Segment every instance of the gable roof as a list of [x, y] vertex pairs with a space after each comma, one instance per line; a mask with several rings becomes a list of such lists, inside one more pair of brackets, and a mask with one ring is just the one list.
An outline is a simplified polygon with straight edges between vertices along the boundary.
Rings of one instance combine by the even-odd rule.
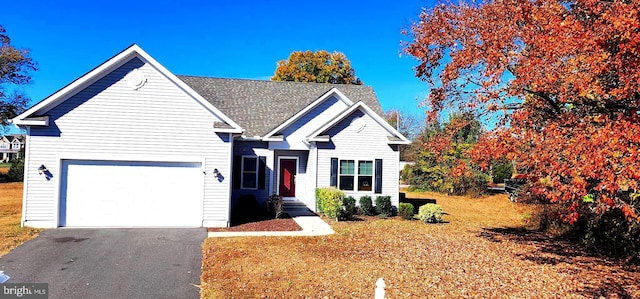
[[274, 81], [188, 76], [176, 76], [199, 94], [245, 129], [244, 136], [265, 136], [335, 88], [351, 100], [355, 102], [362, 101], [376, 113], [381, 115], [383, 111], [371, 86], [317, 83], [308, 83], [285, 81]]
[[9, 142], [20, 142], [22, 143], [24, 141], [25, 135], [21, 134], [9, 134], [11, 135], [0, 136], [1, 137], [2, 137]]
[[66, 100], [132, 59], [136, 57], [149, 64], [192, 98], [203, 105], [207, 109], [225, 122], [228, 128], [215, 128], [219, 131], [238, 133], [242, 132], [242, 128], [230, 118], [218, 109], [170, 72], [137, 45], [134, 44], [130, 46], [59, 90], [36, 104], [23, 113], [11, 120], [16, 125], [39, 125], [48, 126], [48, 117], [44, 114]]
[[315, 141], [326, 142], [330, 141], [326, 137], [321, 135], [336, 125], [349, 116], [355, 111], [358, 110], [367, 115], [368, 115], [390, 134], [387, 138], [389, 144], [410, 144], [411, 142], [386, 121], [363, 102], [357, 102], [329, 121], [308, 136], [306, 140]]

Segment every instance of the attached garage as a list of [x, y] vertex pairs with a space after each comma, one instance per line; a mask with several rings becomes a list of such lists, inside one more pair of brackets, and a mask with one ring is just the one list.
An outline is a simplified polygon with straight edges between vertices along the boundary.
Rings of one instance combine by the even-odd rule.
[[165, 162], [131, 161], [61, 160], [61, 171], [59, 213], [59, 226], [78, 227], [201, 227], [203, 218], [203, 200], [204, 178], [201, 162]]

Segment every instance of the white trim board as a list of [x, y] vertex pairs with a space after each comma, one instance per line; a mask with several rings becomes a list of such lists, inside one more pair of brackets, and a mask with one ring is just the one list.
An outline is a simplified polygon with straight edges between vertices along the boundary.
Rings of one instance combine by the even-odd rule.
[[347, 109], [326, 123], [307, 137], [307, 141], [326, 142], [330, 140], [325, 137], [319, 135], [325, 132], [346, 118], [353, 113], [357, 109], [361, 111], [370, 117], [375, 121], [388, 132], [392, 135], [396, 136], [401, 140], [397, 141], [390, 141], [389, 144], [410, 144], [411, 142], [376, 113], [370, 108], [362, 102], [358, 102]]
[[43, 114], [47, 112], [105, 76], [115, 69], [123, 65], [132, 59], [136, 57], [148, 64], [159, 72], [202, 106], [213, 114], [221, 119], [234, 129], [219, 129], [220, 132], [240, 133], [244, 131], [240, 126], [206, 100], [181, 80], [174, 75], [137, 45], [134, 44], [114, 56], [103, 63], [33, 106], [23, 113], [12, 119], [12, 124], [25, 126], [34, 125], [45, 125], [43, 121], [37, 122], [30, 121], [25, 119], [33, 115]]
[[335, 95], [337, 99], [343, 102], [348, 106], [353, 105], [353, 102], [341, 92], [336, 88], [334, 87], [302, 110], [297, 113], [286, 121], [268, 133], [263, 137], [263, 140], [268, 141], [283, 141], [281, 140], [277, 140], [272, 138], [272, 136], [292, 124], [314, 108], [332, 96]]

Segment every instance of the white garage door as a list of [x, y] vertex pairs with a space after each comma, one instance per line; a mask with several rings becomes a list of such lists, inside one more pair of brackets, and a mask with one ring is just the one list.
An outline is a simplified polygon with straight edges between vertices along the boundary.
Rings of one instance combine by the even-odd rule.
[[203, 184], [204, 180], [200, 163], [160, 162], [102, 161], [64, 160], [62, 164], [60, 198], [60, 226], [87, 227], [198, 227], [202, 226]]

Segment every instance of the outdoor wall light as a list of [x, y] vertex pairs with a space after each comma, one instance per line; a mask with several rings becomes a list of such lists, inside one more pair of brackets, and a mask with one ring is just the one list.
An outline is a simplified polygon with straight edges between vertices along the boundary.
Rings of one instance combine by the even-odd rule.
[[218, 169], [216, 167], [213, 171], [213, 174], [216, 176], [218, 176], [220, 173]]
[[38, 173], [41, 175], [46, 172], [49, 170], [45, 167], [47, 166], [41, 165], [38, 169]]

